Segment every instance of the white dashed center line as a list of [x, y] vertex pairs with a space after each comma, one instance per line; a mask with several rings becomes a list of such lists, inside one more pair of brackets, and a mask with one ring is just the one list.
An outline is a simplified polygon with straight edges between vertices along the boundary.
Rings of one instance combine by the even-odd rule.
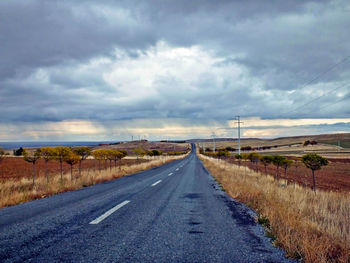
[[169, 173], [168, 176], [174, 175], [173, 174], [173, 173]]
[[152, 187], [155, 186], [161, 182], [163, 181], [161, 180], [160, 180], [156, 182], [151, 185]]
[[180, 169], [178, 168], [174, 171], [178, 171]]
[[126, 200], [106, 212], [99, 217], [89, 223], [90, 224], [97, 224], [99, 223], [106, 218], [116, 211], [130, 202], [129, 200]]

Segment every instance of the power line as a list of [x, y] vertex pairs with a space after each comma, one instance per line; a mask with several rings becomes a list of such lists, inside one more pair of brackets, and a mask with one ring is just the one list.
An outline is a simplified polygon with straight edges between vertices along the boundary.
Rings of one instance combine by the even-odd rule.
[[[324, 105], [323, 104], [321, 108], [320, 106], [318, 110], [321, 110], [328, 107], [332, 107], [337, 104], [349, 98], [350, 98], [350, 92], [346, 94], [346, 95], [339, 99], [333, 102], [330, 102]], [[306, 116], [308, 114], [306, 113], [304, 114], [300, 115], [302, 116]]]
[[[302, 89], [306, 87], [326, 74], [334, 69], [338, 66], [344, 63], [349, 59], [350, 59], [350, 55], [346, 57], [345, 57], [337, 63], [331, 66], [326, 70], [312, 79], [302, 86], [297, 89]], [[297, 111], [305, 106], [306, 106], [315, 101], [343, 87], [348, 85], [350, 82], [348, 82], [344, 84], [316, 98], [315, 98], [308, 102], [303, 104], [304, 105], [299, 106], [292, 110], [288, 112], [283, 114], [284, 115], [288, 115], [293, 112]]]
[[327, 73], [331, 71], [339, 65], [344, 63], [344, 62], [350, 58], [350, 55], [346, 57], [342, 59], [342, 60], [335, 64], [331, 66], [326, 70], [314, 78], [309, 81], [301, 87], [297, 89], [301, 89], [309, 85], [323, 76], [327, 74]]
[[350, 84], [350, 81], [346, 83], [327, 92], [315, 98], [308, 102], [303, 104], [304, 105], [299, 106], [296, 108], [284, 114], [287, 115], [293, 112], [297, 111], [306, 106], [327, 95], [333, 92]]
[[238, 152], [239, 156], [241, 154], [240, 139], [240, 124], [244, 123], [240, 121], [240, 116], [235, 117], [237, 118], [237, 122], [234, 122], [238, 124]]

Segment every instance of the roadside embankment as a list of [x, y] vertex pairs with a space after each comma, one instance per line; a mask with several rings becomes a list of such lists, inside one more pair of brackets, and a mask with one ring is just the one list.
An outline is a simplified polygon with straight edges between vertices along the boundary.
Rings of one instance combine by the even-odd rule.
[[291, 258], [301, 259], [305, 262], [350, 262], [350, 195], [346, 193], [339, 193], [319, 191], [315, 194], [312, 190], [295, 184], [285, 185], [283, 180], [277, 181], [271, 176], [255, 172], [247, 168], [241, 167], [221, 160], [199, 155], [205, 166], [230, 196], [254, 209], [260, 215], [257, 219], [266, 229], [274, 244], [286, 250], [287, 256]]
[[49, 180], [44, 176], [37, 177], [34, 186], [31, 177], [24, 177], [16, 179], [4, 179], [0, 180], [0, 208], [14, 205], [36, 199], [42, 198], [56, 194], [78, 189], [99, 183], [115, 179], [142, 171], [157, 167], [169, 162], [184, 158], [186, 155], [179, 156], [166, 156], [156, 157], [156, 159], [148, 159], [147, 161], [132, 165], [125, 165], [113, 167], [108, 167], [104, 169], [89, 170], [82, 170], [81, 175], [79, 176], [74, 176], [72, 180], [69, 172], [63, 174], [62, 181], [59, 173], [49, 176]]

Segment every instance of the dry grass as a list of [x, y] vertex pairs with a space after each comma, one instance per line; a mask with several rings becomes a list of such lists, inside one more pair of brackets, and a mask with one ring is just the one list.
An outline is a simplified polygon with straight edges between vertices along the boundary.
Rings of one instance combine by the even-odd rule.
[[65, 173], [62, 182], [59, 174], [54, 175], [50, 175], [49, 183], [47, 183], [46, 178], [42, 176], [37, 178], [36, 181], [35, 186], [32, 185], [32, 178], [25, 177], [18, 179], [9, 179], [0, 181], [0, 208], [18, 204], [21, 203], [32, 200], [42, 198], [56, 194], [73, 190], [118, 178], [138, 172], [156, 167], [178, 159], [184, 158], [184, 155], [180, 156], [166, 156], [162, 157], [138, 164], [132, 165], [126, 165], [110, 169], [104, 169], [100, 171], [87, 170], [83, 170], [80, 177], [75, 177], [72, 181], [70, 178], [70, 173]]
[[200, 157], [210, 172], [220, 183], [229, 195], [256, 210], [259, 214], [260, 222], [266, 225], [268, 234], [275, 236], [277, 238], [274, 243], [286, 250], [287, 256], [293, 258], [300, 258], [306, 262], [350, 262], [350, 195], [346, 193], [336, 193], [320, 191], [315, 194], [309, 189], [296, 185], [284, 185], [282, 181], [275, 181], [273, 177], [264, 175], [242, 167], [240, 168], [236, 165], [201, 155]]

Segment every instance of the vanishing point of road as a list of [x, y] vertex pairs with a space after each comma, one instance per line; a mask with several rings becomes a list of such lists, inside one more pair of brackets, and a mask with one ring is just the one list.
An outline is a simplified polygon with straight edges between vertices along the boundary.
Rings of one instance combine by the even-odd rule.
[[271, 241], [265, 236], [262, 228], [256, 224], [253, 212], [224, 193], [203, 166], [193, 150], [185, 159], [172, 162], [156, 168], [112, 181], [7, 208], [0, 209], [0, 262], [289, 262], [284, 256], [281, 250], [272, 246]]

